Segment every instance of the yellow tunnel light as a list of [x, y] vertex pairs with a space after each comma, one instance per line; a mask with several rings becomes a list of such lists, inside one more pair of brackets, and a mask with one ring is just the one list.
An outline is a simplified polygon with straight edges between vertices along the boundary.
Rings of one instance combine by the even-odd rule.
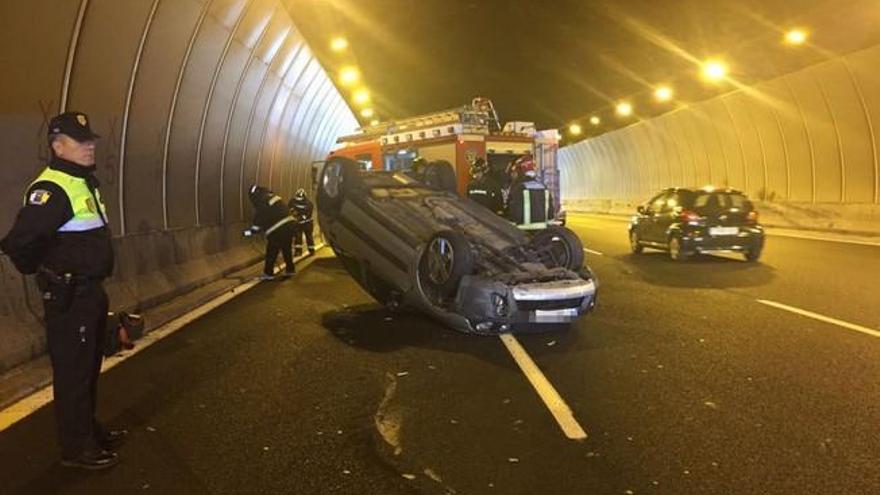
[[654, 95], [655, 99], [659, 102], [666, 102], [672, 99], [674, 92], [672, 88], [664, 85], [656, 88]]
[[353, 93], [353, 101], [358, 104], [365, 104], [369, 102], [371, 98], [370, 99], [370, 94], [368, 90], [364, 89], [359, 89]]
[[330, 45], [331, 49], [335, 52], [339, 52], [343, 51], [347, 49], [349, 45], [347, 39], [343, 37], [339, 36], [332, 39]]
[[373, 119], [370, 121], [370, 125], [373, 126], [375, 126], [379, 124], [381, 122], [377, 119]]
[[727, 64], [720, 60], [712, 59], [703, 63], [702, 68], [702, 74], [705, 79], [711, 82], [717, 82], [723, 80], [727, 75], [729, 70]]
[[792, 45], [800, 45], [806, 42], [808, 37], [808, 33], [805, 29], [796, 28], [788, 31], [785, 35], [785, 43]]
[[339, 78], [341, 85], [347, 86], [357, 82], [360, 80], [360, 73], [358, 69], [354, 67], [348, 66], [341, 69], [339, 73]]
[[593, 126], [597, 126], [600, 125], [601, 121], [601, 119], [597, 116], [593, 116], [589, 118], [590, 122]]
[[580, 135], [582, 132], [582, 126], [576, 123], [571, 123], [573, 124], [569, 125], [568, 130], [569, 134], [576, 136]]
[[362, 110], [361, 109], [360, 115], [365, 118], [370, 118], [374, 116], [374, 110], [371, 108], [366, 108]]
[[633, 107], [631, 103], [625, 101], [621, 101], [616, 106], [616, 113], [622, 117], [626, 117], [630, 116], [633, 112]]

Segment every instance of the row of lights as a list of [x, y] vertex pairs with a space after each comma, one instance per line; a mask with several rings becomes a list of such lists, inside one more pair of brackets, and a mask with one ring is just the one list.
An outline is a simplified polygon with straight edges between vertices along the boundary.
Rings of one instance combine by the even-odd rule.
[[[721, 59], [710, 59], [701, 64], [700, 74], [702, 79], [711, 83], [718, 83], [726, 79], [729, 72], [729, 66]], [[785, 34], [784, 43], [791, 45], [802, 45], [807, 41], [808, 33], [805, 29], [792, 29]], [[653, 95], [655, 100], [659, 103], [666, 103], [672, 101], [674, 94], [673, 88], [667, 85], [661, 85], [655, 88]], [[628, 101], [620, 101], [615, 106], [615, 113], [622, 118], [630, 117], [634, 110], [632, 103]], [[568, 126], [568, 135], [575, 136], [583, 135], [583, 128], [579, 123], [575, 122]], [[601, 125], [601, 120], [598, 116], [594, 115], [589, 118], [589, 123], [595, 127]]]
[[[375, 118], [375, 111], [370, 107], [371, 99], [371, 95], [368, 89], [361, 85], [361, 72], [357, 67], [350, 65], [346, 65], [341, 68], [338, 73], [337, 78], [340, 85], [347, 88], [352, 88], [351, 99], [357, 106], [361, 108], [359, 114], [366, 119], [372, 119], [369, 125], [375, 125], [380, 122]], [[346, 38], [342, 37], [334, 37], [330, 43], [330, 47], [333, 52], [342, 53], [348, 50], [349, 44]]]

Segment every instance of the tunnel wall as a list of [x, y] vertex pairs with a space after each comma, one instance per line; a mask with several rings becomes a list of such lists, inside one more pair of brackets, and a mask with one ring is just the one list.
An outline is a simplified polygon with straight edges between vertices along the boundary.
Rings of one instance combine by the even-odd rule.
[[875, 68], [880, 56], [879, 45], [659, 116], [561, 149], [562, 199], [568, 209], [629, 213], [663, 187], [716, 185], [740, 189], [757, 201], [765, 223], [793, 227], [880, 233], [880, 179], [877, 144], [880, 121], [880, 75]]
[[[339, 135], [354, 132], [356, 118], [310, 50], [280, 0], [30, 0], [26, 2], [0, 1], [0, 57], [5, 74], [0, 100], [0, 142], [2, 146], [0, 230], [4, 236], [14, 220], [27, 184], [44, 168], [48, 157], [46, 120], [63, 110], [87, 112], [93, 129], [102, 136], [97, 149], [97, 173], [110, 218], [117, 255], [116, 272], [108, 284], [112, 309], [141, 310], [219, 278], [262, 257], [262, 243], [241, 239], [240, 232], [252, 215], [246, 193], [253, 182], [268, 186], [286, 198], [299, 187], [311, 188], [311, 163], [324, 157]], [[32, 280], [19, 276], [5, 255], [0, 260], [0, 371], [45, 352], [45, 335], [39, 323], [42, 310]]]

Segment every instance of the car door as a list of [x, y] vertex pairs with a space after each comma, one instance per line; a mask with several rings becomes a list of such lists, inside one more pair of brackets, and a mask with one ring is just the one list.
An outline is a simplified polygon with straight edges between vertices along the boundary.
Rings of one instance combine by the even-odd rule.
[[640, 234], [642, 239], [648, 242], [661, 243], [666, 242], [658, 224], [659, 215], [664, 205], [666, 204], [669, 193], [665, 191], [652, 198], [646, 205], [641, 223]]
[[666, 244], [667, 240], [667, 232], [673, 223], [678, 222], [680, 209], [680, 194], [675, 191], [670, 191], [664, 197], [662, 203], [658, 204], [654, 218], [655, 232], [655, 237], [654, 241], [659, 243]]

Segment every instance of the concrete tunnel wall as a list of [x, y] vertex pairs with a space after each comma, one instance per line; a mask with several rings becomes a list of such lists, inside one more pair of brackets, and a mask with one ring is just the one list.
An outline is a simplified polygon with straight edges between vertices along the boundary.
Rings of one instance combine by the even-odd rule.
[[781, 226], [880, 233], [880, 175], [877, 144], [880, 130], [880, 75], [875, 68], [880, 56], [879, 45], [711, 99], [560, 149], [561, 197], [569, 209], [629, 214], [663, 187], [716, 185], [738, 188], [757, 200], [765, 223]]
[[[146, 309], [254, 262], [262, 256], [262, 243], [242, 239], [240, 233], [252, 215], [246, 193], [252, 182], [268, 186], [287, 199], [298, 187], [311, 188], [311, 162], [324, 158], [338, 135], [353, 132], [358, 124], [352, 112], [314, 56], [280, 0], [30, 0], [26, 2], [4, 1], [0, 7], [0, 57], [4, 71], [0, 110], [0, 141], [3, 151], [0, 229], [5, 235], [14, 220], [26, 187], [47, 163], [48, 149], [45, 136], [48, 118], [62, 110], [78, 110], [89, 114], [92, 128], [102, 136], [97, 149], [97, 170], [114, 234], [117, 257], [116, 271], [108, 286], [112, 309]], [[43, 310], [31, 277], [21, 278], [4, 254], [0, 261], [0, 372], [45, 352], [45, 334], [39, 322]]]

